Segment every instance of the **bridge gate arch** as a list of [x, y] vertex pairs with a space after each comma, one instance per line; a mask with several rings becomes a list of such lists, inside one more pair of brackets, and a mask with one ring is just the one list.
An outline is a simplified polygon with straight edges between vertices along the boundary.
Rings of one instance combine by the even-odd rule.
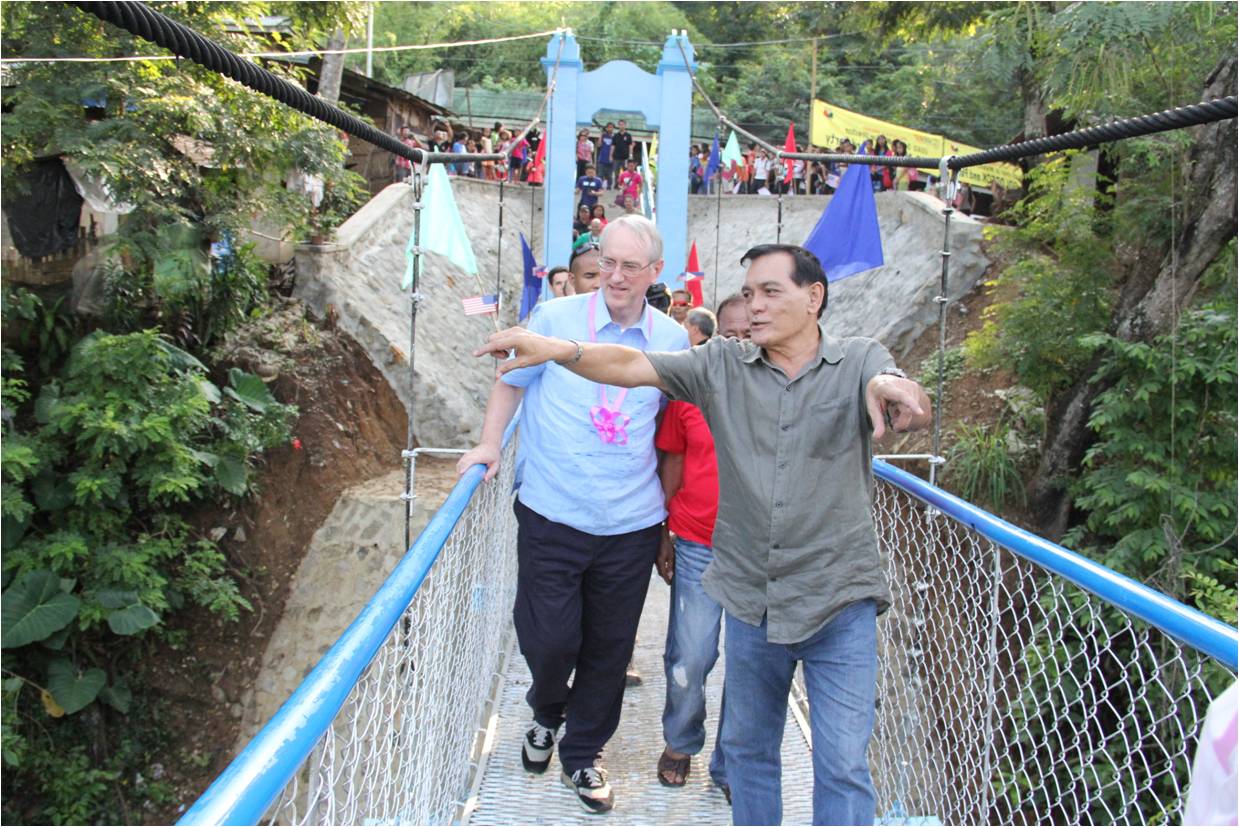
[[567, 265], [571, 249], [571, 229], [575, 208], [576, 134], [579, 126], [591, 125], [594, 114], [602, 108], [642, 114], [649, 126], [658, 129], [659, 145], [655, 199], [656, 221], [664, 242], [664, 268], [659, 280], [672, 284], [682, 271], [686, 260], [688, 185], [692, 106], [692, 78], [684, 56], [696, 71], [694, 50], [685, 32], [673, 32], [666, 40], [654, 75], [627, 60], [611, 61], [591, 71], [584, 71], [579, 44], [570, 29], [551, 36], [543, 62], [549, 81], [554, 74], [555, 86], [549, 102], [545, 140], [549, 141], [544, 201], [544, 261], [547, 266]]

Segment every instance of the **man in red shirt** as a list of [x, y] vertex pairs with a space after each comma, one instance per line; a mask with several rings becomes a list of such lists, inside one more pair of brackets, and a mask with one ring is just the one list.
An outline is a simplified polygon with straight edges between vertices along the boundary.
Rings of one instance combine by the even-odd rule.
[[[705, 681], [717, 660], [722, 608], [701, 586], [701, 576], [713, 558], [711, 546], [719, 495], [719, 481], [712, 435], [698, 407], [674, 400], [667, 405], [654, 444], [663, 453], [659, 468], [669, 514], [656, 564], [658, 572], [671, 587], [671, 607], [664, 658], [667, 691], [663, 717], [665, 748], [657, 766], [659, 781], [666, 786], [684, 786], [693, 756], [701, 751], [705, 740]], [[742, 296], [729, 297], [719, 307], [719, 335], [748, 339], [747, 311]], [[714, 782], [728, 792], [723, 756], [717, 738], [708, 770]], [[719, 710], [719, 732], [725, 710]]]
[[624, 197], [629, 205], [640, 207], [640, 194], [643, 181], [641, 174], [637, 171], [636, 162], [630, 158], [626, 163], [625, 169], [617, 177], [616, 187], [620, 190], [620, 195]]

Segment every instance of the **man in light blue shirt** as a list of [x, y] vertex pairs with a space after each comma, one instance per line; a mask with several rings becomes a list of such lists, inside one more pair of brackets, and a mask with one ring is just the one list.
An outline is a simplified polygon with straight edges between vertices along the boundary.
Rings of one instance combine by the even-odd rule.
[[[521, 747], [525, 769], [539, 774], [549, 767], [559, 726], [567, 724], [558, 748], [564, 778], [588, 812], [607, 812], [614, 802], [600, 759], [603, 748], [618, 726], [628, 665], [666, 514], [653, 441], [663, 395], [651, 387], [627, 390], [586, 381], [560, 364], [544, 364], [507, 373], [491, 389], [480, 444], [462, 457], [458, 470], [485, 463], [488, 481], [498, 472], [502, 434], [521, 401], [520, 455], [524, 470], [515, 508], [518, 521], [518, 581], [514, 617], [519, 642], [534, 681], [526, 696], [535, 717]], [[679, 350], [689, 347], [685, 329], [645, 302], [646, 291], [663, 269], [661, 237], [651, 220], [632, 213], [610, 222], [603, 231], [599, 261], [603, 289], [592, 293], [551, 300], [534, 307], [529, 330], [577, 342], [604, 342], [654, 351]]]

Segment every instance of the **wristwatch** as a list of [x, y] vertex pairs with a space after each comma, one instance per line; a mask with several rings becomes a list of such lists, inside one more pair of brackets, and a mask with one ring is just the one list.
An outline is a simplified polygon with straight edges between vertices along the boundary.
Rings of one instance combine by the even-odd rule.
[[888, 375], [906, 379], [908, 378], [906, 372], [898, 368], [892, 368], [881, 369], [878, 373], [878, 375]]
[[580, 361], [583, 355], [583, 347], [580, 342], [569, 338], [569, 341], [576, 346], [576, 353], [568, 362], [557, 363], [564, 367], [568, 367]]

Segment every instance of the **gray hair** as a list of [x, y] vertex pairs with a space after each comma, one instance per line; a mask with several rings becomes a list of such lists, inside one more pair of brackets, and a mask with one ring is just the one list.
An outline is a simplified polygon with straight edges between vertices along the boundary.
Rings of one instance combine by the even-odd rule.
[[625, 214], [608, 222], [600, 237], [600, 243], [604, 244], [608, 234], [615, 228], [622, 226], [642, 240], [649, 254], [649, 262], [653, 263], [662, 259], [663, 251], [663, 243], [660, 232], [654, 222], [640, 214]]
[[715, 314], [707, 308], [701, 307], [690, 309], [685, 319], [685, 324], [691, 324], [695, 327], [708, 339], [714, 336], [717, 328], [717, 320]]

